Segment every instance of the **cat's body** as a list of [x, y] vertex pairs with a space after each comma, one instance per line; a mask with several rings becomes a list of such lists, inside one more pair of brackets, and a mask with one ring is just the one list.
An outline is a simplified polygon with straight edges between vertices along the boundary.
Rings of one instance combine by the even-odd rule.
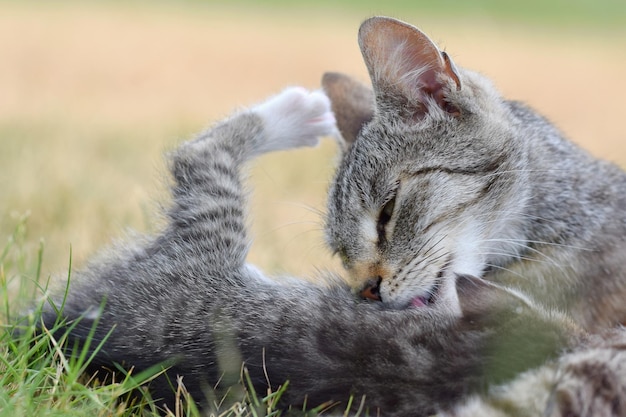
[[470, 274], [525, 291], [544, 304], [569, 312], [576, 321], [592, 331], [626, 321], [626, 174], [614, 165], [597, 160], [564, 138], [554, 126], [521, 103], [505, 100], [484, 76], [459, 68], [424, 35], [414, 27], [392, 19], [374, 17], [363, 24], [358, 38], [373, 83], [373, 92], [340, 74], [328, 74], [324, 86], [331, 99], [347, 148], [329, 195], [327, 230], [329, 245], [342, 256], [356, 288], [364, 288], [363, 294], [399, 308], [427, 305], [438, 300], [459, 310], [453, 285], [455, 275]]
[[[242, 363], [248, 370], [255, 388], [261, 392], [289, 381], [289, 387], [282, 399], [284, 405], [313, 407], [327, 401], [337, 402], [339, 413], [353, 394], [357, 405], [363, 396], [371, 415], [400, 416], [430, 415], [436, 412], [464, 413], [479, 409], [497, 411], [498, 392], [512, 395], [528, 374], [540, 382], [529, 384], [545, 401], [520, 404], [532, 414], [545, 409], [571, 411], [565, 394], [553, 401], [548, 392], [560, 379], [557, 357], [586, 338], [573, 322], [564, 315], [535, 305], [524, 296], [472, 277], [454, 277], [454, 309], [439, 301], [429, 308], [398, 309], [396, 305], [356, 299], [346, 286], [331, 278], [325, 287], [299, 281], [275, 283], [244, 262], [249, 243], [245, 225], [245, 198], [240, 183], [240, 170], [245, 161], [264, 152], [314, 144], [318, 136], [330, 133], [333, 123], [327, 99], [298, 89], [287, 91], [252, 110], [235, 115], [182, 146], [171, 156], [173, 206], [167, 213], [168, 223], [160, 234], [109, 253], [74, 276], [66, 299], [62, 294], [54, 299], [63, 307], [62, 316], [72, 324], [69, 346], [85, 341], [95, 325], [93, 345], [107, 337], [92, 366], [114, 369], [117, 362], [136, 372], [164, 362], [172, 382], [179, 374], [193, 398], [210, 408], [212, 391], [218, 383], [217, 396], [239, 379]], [[174, 393], [164, 377], [152, 382], [153, 395], [172, 407]], [[43, 322], [50, 328], [58, 316], [53, 308], [43, 311]], [[622, 368], [607, 360], [610, 371], [618, 375]], [[624, 345], [606, 346], [606, 350], [617, 353]]]

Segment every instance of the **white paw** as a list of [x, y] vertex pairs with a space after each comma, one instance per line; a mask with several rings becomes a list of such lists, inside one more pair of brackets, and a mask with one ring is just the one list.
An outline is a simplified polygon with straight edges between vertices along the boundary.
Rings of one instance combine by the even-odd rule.
[[265, 131], [265, 141], [259, 145], [258, 152], [261, 153], [307, 146], [313, 146], [317, 145], [321, 136], [327, 136], [333, 134], [336, 129], [335, 117], [331, 110], [330, 101], [326, 95], [320, 91], [311, 92], [301, 87], [291, 87], [251, 109], [263, 119]]

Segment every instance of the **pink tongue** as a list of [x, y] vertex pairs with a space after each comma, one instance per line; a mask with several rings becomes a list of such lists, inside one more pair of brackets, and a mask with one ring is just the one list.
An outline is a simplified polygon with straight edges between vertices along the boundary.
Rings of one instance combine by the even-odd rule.
[[415, 298], [411, 300], [411, 306], [414, 307], [418, 308], [421, 307], [425, 307], [426, 305], [425, 301], [423, 297], [415, 297]]

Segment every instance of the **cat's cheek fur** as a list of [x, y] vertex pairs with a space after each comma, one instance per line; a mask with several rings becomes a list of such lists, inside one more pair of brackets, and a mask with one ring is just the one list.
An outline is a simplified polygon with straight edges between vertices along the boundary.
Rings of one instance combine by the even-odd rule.
[[462, 275], [481, 276], [485, 268], [484, 253], [481, 247], [482, 241], [483, 229], [479, 223], [469, 219], [458, 233], [453, 234], [450, 240], [454, 246], [454, 250], [452, 250], [451, 263], [449, 269], [457, 275]]

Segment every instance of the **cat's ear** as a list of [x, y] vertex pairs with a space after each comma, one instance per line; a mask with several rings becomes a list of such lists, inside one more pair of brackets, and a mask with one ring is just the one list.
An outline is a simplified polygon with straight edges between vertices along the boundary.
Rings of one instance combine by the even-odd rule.
[[461, 82], [458, 71], [449, 56], [443, 52], [423, 33], [412, 25], [388, 17], [374, 17], [365, 21], [361, 26], [359, 32], [359, 44], [370, 75], [379, 106], [387, 104], [381, 102], [399, 94], [406, 103], [400, 103], [410, 105], [414, 117], [418, 119], [428, 112], [431, 106], [436, 106], [451, 114], [459, 114], [459, 109], [447, 100], [447, 94], [452, 88], [461, 89]]
[[323, 75], [322, 80], [322, 88], [331, 101], [331, 107], [336, 119], [339, 131], [344, 141], [347, 146], [351, 145], [356, 139], [362, 127], [373, 118], [375, 106], [374, 95], [372, 89], [353, 78], [344, 74], [332, 72], [328, 72]]

